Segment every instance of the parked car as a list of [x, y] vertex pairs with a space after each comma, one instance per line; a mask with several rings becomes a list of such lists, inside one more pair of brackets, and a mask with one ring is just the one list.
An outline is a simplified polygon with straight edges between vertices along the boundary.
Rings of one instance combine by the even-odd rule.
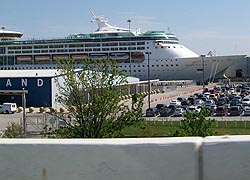
[[200, 99], [196, 99], [194, 102], [194, 106], [203, 106], [204, 105], [204, 101]]
[[166, 107], [165, 107], [161, 109], [160, 112], [160, 116], [163, 117], [168, 117], [172, 115], [173, 115], [174, 111], [173, 109]]
[[237, 116], [241, 115], [242, 111], [242, 108], [239, 106], [231, 106], [229, 110], [230, 115], [233, 116]]
[[199, 112], [202, 110], [197, 106], [190, 106], [187, 110], [187, 112], [194, 113]]
[[185, 114], [185, 110], [182, 108], [176, 108], [176, 110], [174, 112], [174, 116], [184, 116]]
[[228, 109], [224, 106], [218, 106], [215, 111], [215, 115], [218, 116], [223, 116], [228, 115]]
[[250, 107], [246, 107], [244, 111], [244, 114], [242, 115], [246, 116], [250, 116]]
[[170, 103], [170, 105], [173, 105], [177, 107], [177, 106], [181, 106], [181, 102], [177, 100], [172, 100]]
[[243, 106], [250, 106], [250, 98], [246, 97], [244, 98], [243, 98], [242, 102]]
[[158, 109], [154, 107], [155, 108], [148, 108], [146, 111], [146, 117], [153, 117], [158, 115]]
[[159, 113], [161, 109], [165, 107], [167, 107], [167, 105], [165, 104], [157, 104], [156, 107]]
[[191, 105], [193, 105], [196, 98], [194, 96], [190, 96], [188, 99]]
[[183, 97], [178, 97], [177, 100], [181, 102], [187, 99]]

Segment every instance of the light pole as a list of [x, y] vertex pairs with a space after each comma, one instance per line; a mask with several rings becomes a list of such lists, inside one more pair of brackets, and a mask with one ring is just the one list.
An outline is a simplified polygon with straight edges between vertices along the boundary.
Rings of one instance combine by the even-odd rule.
[[150, 108], [150, 103], [151, 99], [150, 94], [151, 89], [150, 80], [150, 56], [151, 52], [147, 52], [144, 54], [147, 54], [148, 62], [148, 108]]
[[202, 77], [203, 91], [205, 87], [205, 79], [204, 78], [205, 74], [203, 73], [205, 73], [204, 64], [204, 59], [205, 55], [201, 55], [202, 61]]
[[2, 31], [2, 39], [1, 40], [3, 44], [2, 47], [2, 62], [4, 65], [4, 50], [5, 52], [4, 47], [4, 41], [3, 43], [4, 39], [4, 33], [5, 27], [1, 27]]
[[131, 57], [131, 46], [130, 48], [131, 44], [131, 34], [130, 36], [131, 30], [130, 25], [131, 21], [129, 18], [127, 21], [129, 25], [129, 56], [130, 70], [130, 77], [132, 73]]

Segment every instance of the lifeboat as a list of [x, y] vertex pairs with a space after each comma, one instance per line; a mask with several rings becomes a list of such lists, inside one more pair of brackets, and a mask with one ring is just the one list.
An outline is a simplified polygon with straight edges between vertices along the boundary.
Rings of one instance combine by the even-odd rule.
[[144, 54], [141, 52], [132, 52], [131, 55], [131, 59], [137, 61], [143, 61], [145, 58]]
[[36, 55], [35, 58], [35, 64], [45, 64], [50, 62], [50, 56], [48, 55]]
[[53, 55], [53, 60], [62, 59], [68, 59], [70, 57], [67, 55]]
[[31, 64], [32, 62], [32, 56], [18, 56], [16, 57], [17, 63], [18, 64]]
[[125, 60], [129, 59], [129, 54], [127, 53], [111, 53], [109, 57], [110, 57], [111, 60]]
[[107, 59], [108, 58], [107, 54], [103, 53], [104, 54], [100, 53], [101, 54], [97, 53], [99, 54], [90, 54], [90, 58], [93, 59], [100, 60]]
[[87, 54], [75, 54], [71, 55], [71, 59], [72, 58], [76, 60], [86, 59], [88, 56]]
[[37, 55], [36, 57], [35, 55], [35, 60], [38, 61], [43, 61], [50, 60], [50, 56], [48, 55]]
[[67, 55], [53, 55], [52, 62], [53, 63], [57, 63], [58, 60], [68, 60], [69, 58], [69, 56]]

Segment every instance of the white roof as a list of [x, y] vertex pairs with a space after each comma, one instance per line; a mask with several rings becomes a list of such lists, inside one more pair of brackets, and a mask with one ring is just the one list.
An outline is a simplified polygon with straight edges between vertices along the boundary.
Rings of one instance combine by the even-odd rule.
[[4, 34], [2, 33], [7, 34], [23, 34], [20, 32], [13, 31], [9, 31], [1, 29], [0, 29], [0, 34]]
[[[58, 75], [59, 75], [58, 71], [55, 69], [37, 70], [33, 69], [31, 70], [0, 70], [0, 78], [17, 78], [40, 77], [54, 77]], [[127, 77], [128, 84], [129, 83], [135, 83], [140, 81], [140, 79], [139, 78], [131, 77]], [[79, 71], [79, 69], [76, 69], [76, 71]]]
[[45, 70], [0, 70], [0, 78], [11, 78], [28, 77], [53, 77], [57, 75], [58, 75], [58, 73], [56, 69], [50, 70], [51, 69], [47, 70], [49, 69]]

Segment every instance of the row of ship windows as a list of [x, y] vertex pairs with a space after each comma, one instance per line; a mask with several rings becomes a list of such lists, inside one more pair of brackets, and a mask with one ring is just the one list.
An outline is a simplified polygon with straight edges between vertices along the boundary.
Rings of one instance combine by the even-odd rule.
[[[177, 64], [173, 65], [175, 64], [169, 64], [171, 65], [167, 64], [165, 65], [161, 64], [163, 65], [151, 65], [151, 67], [161, 67], [159, 66], [163, 67], [166, 66], [167, 67], [172, 66], [170, 67], [176, 66], [180, 66]], [[142, 66], [139, 65], [137, 66], [138, 68], [143, 67], [148, 67], [148, 65], [140, 65]], [[120, 66], [120, 68], [126, 68], [131, 66], [125, 66], [127, 65], [123, 66]], [[132, 66], [135, 68], [136, 68], [136, 65]]]
[[94, 43], [78, 44], [74, 44], [58, 45], [45, 45], [31, 46], [20, 46], [10, 47], [7, 49], [34, 49], [39, 49], [56, 48], [76, 48], [81, 47], [79, 48], [88, 47], [95, 47], [116, 46], [132, 46], [139, 45], [137, 46], [145, 45], [145, 42], [124, 42], [122, 43], [101, 43], [103, 44], [98, 43]]
[[[39, 67], [33, 66], [35, 67], [25, 67], [21, 68], [15, 67], [3, 67], [3, 65], [0, 69], [3, 70], [19, 69], [57, 69], [57, 67], [55, 66], [53, 67], [49, 66], [51, 67], [46, 67], [40, 66], [42, 67], [37, 66]], [[131, 70], [134, 72], [140, 72], [143, 70], [138, 69], [136, 70]], [[120, 68], [127, 68], [127, 66], [120, 66]], [[130, 72], [130, 70], [123, 70], [126, 72]], [[173, 66], [174, 66], [172, 63], [170, 66]], [[145, 65], [141, 65], [144, 67], [145, 67]], [[155, 65], [158, 67], [160, 65]], [[178, 64], [175, 65], [176, 66], [178, 66]], [[81, 68], [80, 66], [77, 68]], [[154, 65], [151, 66], [154, 67]], [[164, 65], [161, 65], [163, 67]], [[166, 65], [167, 66], [168, 66], [170, 65]], [[161, 70], [156, 70], [159, 71]], [[144, 69], [143, 71], [145, 71]], [[169, 71], [168, 69], [167, 71]], [[147, 68], [147, 65], [146, 66]], [[164, 72], [164, 69], [163, 70]]]
[[[79, 49], [60, 49], [54, 50], [56, 49], [44, 50], [38, 50], [30, 51], [32, 50], [15, 51], [8, 51], [8, 54], [12, 54], [29, 53], [45, 53], [62, 52], [89, 52], [96, 51], [94, 52], [101, 51], [118, 51], [135, 50], [145, 50], [145, 47], [122, 47], [120, 48], [95, 48]], [[148, 47], [147, 48], [148, 50]]]

